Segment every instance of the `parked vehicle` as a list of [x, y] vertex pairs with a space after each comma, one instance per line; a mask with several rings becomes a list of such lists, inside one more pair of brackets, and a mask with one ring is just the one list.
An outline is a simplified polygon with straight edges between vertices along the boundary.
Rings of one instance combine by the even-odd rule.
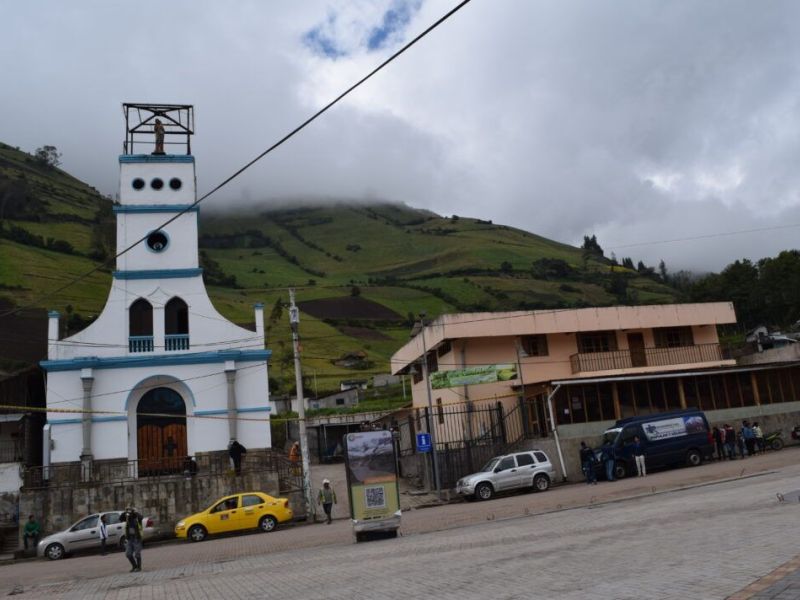
[[[777, 450], [781, 450], [784, 446], [784, 442], [782, 438], [782, 431], [777, 431], [771, 433], [764, 436], [764, 444], [766, 449]], [[793, 433], [794, 436], [794, 430]]]
[[[118, 548], [124, 550], [127, 542], [124, 532], [124, 524], [120, 519], [124, 511], [111, 511], [90, 515], [80, 520], [65, 530], [45, 537], [40, 541], [37, 547], [37, 555], [52, 560], [57, 560], [79, 551], [100, 550], [101, 544], [99, 533], [99, 520], [101, 515], [105, 515], [108, 535], [107, 548]], [[142, 521], [143, 531], [143, 541], [155, 536], [158, 532], [153, 517], [144, 517]]]
[[456, 491], [460, 495], [481, 500], [490, 500], [496, 493], [510, 490], [527, 488], [537, 491], [546, 491], [555, 477], [555, 470], [549, 458], [543, 451], [536, 449], [531, 451], [521, 452], [495, 457], [488, 461], [479, 472], [465, 476], [457, 482]]
[[280, 523], [288, 522], [294, 517], [287, 498], [276, 498], [261, 492], [247, 492], [223, 497], [215, 502], [207, 509], [180, 520], [175, 527], [175, 533], [178, 538], [187, 538], [195, 542], [203, 541], [209, 535], [255, 529], [264, 532], [270, 532]]
[[792, 439], [796, 440], [800, 440], [800, 426], [795, 426], [792, 430], [791, 435]]
[[[615, 477], [620, 478], [636, 473], [635, 461], [632, 452], [634, 438], [638, 436], [643, 445], [647, 470], [682, 465], [697, 466], [713, 457], [714, 446], [707, 419], [702, 411], [690, 409], [627, 418], [618, 421], [603, 434], [603, 442], [610, 441], [615, 451]], [[604, 469], [598, 464], [599, 472], [604, 474]], [[598, 449], [594, 451], [599, 455], [601, 451]]]

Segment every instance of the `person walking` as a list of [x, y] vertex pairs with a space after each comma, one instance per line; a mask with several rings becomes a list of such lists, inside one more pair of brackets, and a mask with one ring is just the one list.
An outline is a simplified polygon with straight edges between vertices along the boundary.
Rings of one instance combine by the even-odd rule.
[[133, 507], [127, 506], [121, 520], [125, 523], [126, 549], [126, 557], [132, 565], [130, 572], [137, 572], [142, 570], [142, 559], [141, 555], [143, 542], [142, 517]]
[[607, 439], [604, 442], [602, 448], [602, 459], [604, 464], [606, 477], [607, 481], [615, 481], [614, 473], [615, 463], [615, 452], [611, 441]]
[[99, 534], [101, 545], [101, 555], [107, 555], [107, 551], [106, 546], [108, 537], [107, 524], [107, 518], [105, 514], [101, 514], [99, 522]]
[[635, 460], [637, 471], [639, 477], [646, 477], [646, 472], [644, 448], [639, 437], [635, 435], [632, 450]]
[[717, 460], [724, 460], [725, 456], [724, 445], [724, 434], [722, 430], [718, 427], [714, 426], [712, 430], [712, 434], [715, 444]]
[[247, 453], [247, 449], [236, 440], [231, 440], [229, 447], [229, 455], [233, 463], [234, 469], [236, 476], [241, 475], [241, 465], [242, 455]]
[[597, 484], [595, 469], [596, 458], [593, 450], [587, 446], [585, 442], [581, 440], [580, 447], [580, 451], [579, 456], [586, 479], [586, 484]]
[[32, 540], [32, 548], [36, 551], [38, 544], [41, 531], [41, 528], [32, 513], [24, 526], [23, 535], [24, 550], [28, 550], [28, 539]]
[[765, 443], [763, 431], [760, 427], [758, 422], [754, 422], [752, 428], [755, 435], [757, 452], [762, 453], [765, 451]]
[[330, 484], [330, 480], [326, 478], [327, 479], [323, 479], [323, 487], [319, 490], [318, 501], [318, 505], [321, 504], [326, 515], [327, 519], [327, 524], [331, 524], [332, 520], [332, 506], [337, 503], [337, 500], [335, 492]]
[[735, 456], [736, 434], [734, 430], [729, 424], [724, 424], [724, 441], [726, 454], [729, 460], [734, 460]]

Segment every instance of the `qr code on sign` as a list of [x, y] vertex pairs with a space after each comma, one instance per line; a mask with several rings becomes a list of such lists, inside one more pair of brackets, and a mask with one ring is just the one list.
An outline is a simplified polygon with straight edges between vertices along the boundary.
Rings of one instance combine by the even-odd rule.
[[365, 488], [365, 492], [366, 508], [381, 508], [385, 507], [385, 496], [384, 487], [379, 487]]

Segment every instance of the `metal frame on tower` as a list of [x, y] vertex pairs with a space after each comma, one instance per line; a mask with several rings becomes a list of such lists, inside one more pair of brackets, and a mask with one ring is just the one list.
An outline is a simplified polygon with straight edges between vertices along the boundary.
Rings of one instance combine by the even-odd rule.
[[[194, 133], [194, 105], [174, 104], [124, 103], [123, 108], [126, 126], [126, 135], [123, 147], [123, 154], [135, 154], [135, 145], [151, 144], [155, 134], [155, 119], [160, 119], [164, 128], [164, 135], [174, 137], [186, 137], [175, 141], [165, 141], [164, 145], [185, 147], [187, 156], [191, 154], [191, 137]], [[146, 139], [141, 138], [146, 135]]]

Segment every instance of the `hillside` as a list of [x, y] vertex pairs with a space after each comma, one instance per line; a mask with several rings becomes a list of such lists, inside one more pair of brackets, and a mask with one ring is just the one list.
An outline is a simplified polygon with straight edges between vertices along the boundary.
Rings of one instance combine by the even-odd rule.
[[[243, 209], [226, 214], [200, 213], [202, 262], [210, 294], [221, 313], [240, 324], [252, 321], [252, 303], [262, 300], [267, 306], [269, 346], [273, 351], [273, 391], [280, 392], [293, 387], [286, 287], [296, 286], [300, 305], [305, 369], [311, 389], [332, 390], [340, 380], [388, 370], [388, 358], [408, 337], [411, 319], [424, 310], [430, 318], [445, 312], [527, 309], [673, 301], [677, 292], [653, 278], [612, 264], [602, 256], [503, 225], [465, 217], [442, 217], [428, 211], [395, 204], [332, 204]], [[113, 251], [114, 222], [109, 200], [59, 169], [38, 164], [34, 157], [0, 144], [0, 302], [22, 304], [34, 302], [43, 308], [60, 310], [69, 316], [69, 328], [76, 329], [102, 309], [111, 279], [109, 270], [101, 271], [50, 299], [37, 298], [95, 265]]]

